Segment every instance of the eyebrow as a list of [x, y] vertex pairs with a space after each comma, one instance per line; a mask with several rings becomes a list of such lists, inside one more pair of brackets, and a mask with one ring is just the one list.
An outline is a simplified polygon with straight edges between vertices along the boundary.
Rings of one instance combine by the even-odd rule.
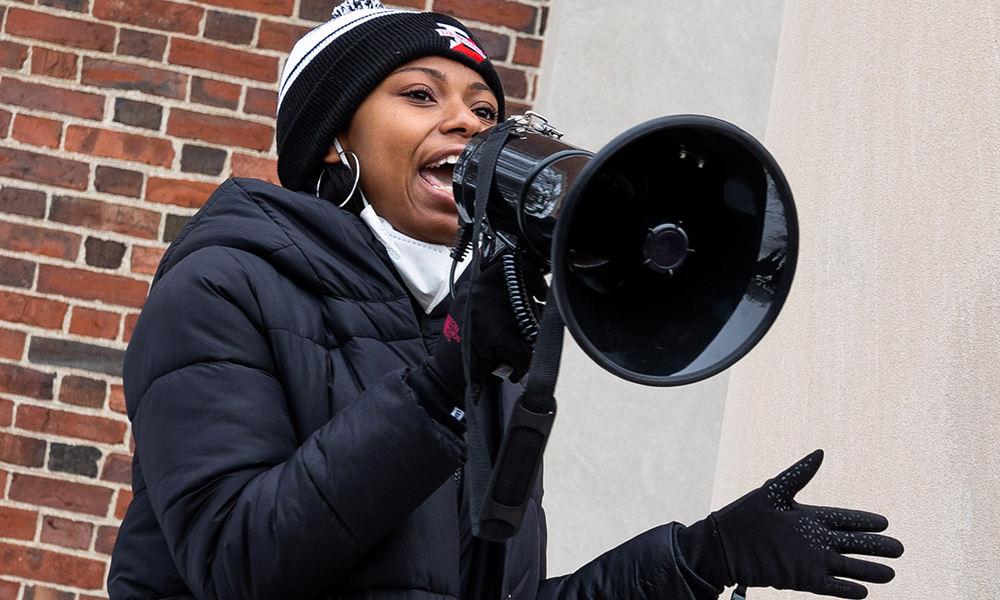
[[[440, 81], [445, 82], [448, 80], [447, 76], [442, 72], [435, 69], [424, 67], [409, 67], [405, 68], [402, 68], [389, 75], [393, 76], [411, 71], [420, 71]], [[470, 84], [469, 88], [472, 89], [486, 91], [492, 93], [492, 89], [484, 83], [476, 81]]]

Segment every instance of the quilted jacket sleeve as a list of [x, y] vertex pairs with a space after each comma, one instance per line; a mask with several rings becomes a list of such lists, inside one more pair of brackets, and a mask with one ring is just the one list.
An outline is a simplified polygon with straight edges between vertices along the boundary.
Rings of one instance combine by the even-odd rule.
[[682, 525], [671, 523], [650, 530], [601, 555], [572, 574], [545, 580], [540, 585], [537, 600], [574, 600], [582, 598], [605, 598], [609, 600], [716, 600], [723, 590], [707, 584], [689, 569], [677, 549], [676, 534]]
[[235, 256], [223, 249], [208, 249], [184, 259], [155, 286], [138, 324], [126, 358], [126, 391], [138, 456], [154, 513], [166, 537], [170, 553], [189, 589], [200, 599], [308, 598], [316, 596], [331, 585], [452, 475], [463, 459], [464, 442], [422, 410], [400, 372], [390, 373], [300, 445], [293, 431], [282, 386], [278, 382], [251, 285]]

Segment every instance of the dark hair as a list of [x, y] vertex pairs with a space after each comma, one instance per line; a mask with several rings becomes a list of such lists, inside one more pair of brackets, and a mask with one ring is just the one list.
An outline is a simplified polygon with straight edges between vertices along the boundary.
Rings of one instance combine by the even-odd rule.
[[[316, 177], [322, 177], [318, 192], [318, 196], [340, 206], [344, 201], [353, 188], [355, 177], [353, 172], [344, 163], [324, 164], [324, 166]], [[356, 215], [360, 214], [363, 207], [360, 185], [350, 199], [342, 208]]]

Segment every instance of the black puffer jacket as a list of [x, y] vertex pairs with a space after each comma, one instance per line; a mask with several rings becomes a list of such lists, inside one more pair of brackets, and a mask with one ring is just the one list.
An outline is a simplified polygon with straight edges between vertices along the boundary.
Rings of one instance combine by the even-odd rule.
[[[126, 355], [125, 392], [136, 445], [133, 467], [133, 499], [119, 533], [108, 584], [111, 599], [191, 597], [202, 599], [314, 598], [419, 599], [474, 598], [496, 549], [470, 540], [454, 475], [464, 462], [465, 441], [429, 415], [405, 380], [406, 371], [426, 359], [429, 321], [413, 304], [382, 249], [361, 220], [320, 199], [253, 180], [232, 180], [222, 185], [166, 252]], [[644, 534], [569, 576], [544, 580], [545, 527], [538, 486], [520, 532], [508, 545], [504, 592], [515, 599], [552, 598], [715, 598], [718, 591], [703, 585], [675, 560], [674, 524]], [[506, 408], [518, 390], [506, 389], [496, 395]]]

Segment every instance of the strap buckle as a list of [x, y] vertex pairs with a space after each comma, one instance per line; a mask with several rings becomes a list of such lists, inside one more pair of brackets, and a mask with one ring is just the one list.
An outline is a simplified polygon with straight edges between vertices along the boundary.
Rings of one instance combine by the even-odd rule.
[[518, 134], [523, 134], [529, 132], [536, 133], [554, 139], [561, 139], [564, 134], [552, 126], [544, 116], [531, 110], [527, 110], [523, 115], [518, 115], [508, 118], [515, 122], [514, 132]]

